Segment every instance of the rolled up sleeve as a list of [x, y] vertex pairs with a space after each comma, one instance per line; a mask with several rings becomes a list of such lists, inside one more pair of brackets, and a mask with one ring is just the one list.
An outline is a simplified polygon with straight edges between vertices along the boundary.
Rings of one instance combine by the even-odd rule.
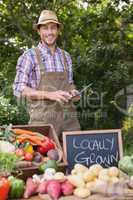
[[32, 65], [31, 59], [28, 54], [25, 53], [19, 57], [16, 68], [16, 74], [15, 79], [13, 85], [13, 92], [15, 96], [20, 97], [22, 92], [27, 85], [28, 87], [29, 81], [29, 75]]

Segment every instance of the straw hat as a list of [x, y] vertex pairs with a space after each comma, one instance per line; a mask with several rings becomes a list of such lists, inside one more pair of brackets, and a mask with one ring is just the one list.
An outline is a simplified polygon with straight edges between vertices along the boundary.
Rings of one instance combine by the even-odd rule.
[[33, 27], [36, 31], [37, 30], [39, 25], [43, 25], [51, 22], [58, 24], [61, 28], [62, 26], [62, 25], [59, 21], [54, 11], [48, 10], [43, 10], [40, 15], [39, 20], [38, 18], [38, 23], [33, 25]]

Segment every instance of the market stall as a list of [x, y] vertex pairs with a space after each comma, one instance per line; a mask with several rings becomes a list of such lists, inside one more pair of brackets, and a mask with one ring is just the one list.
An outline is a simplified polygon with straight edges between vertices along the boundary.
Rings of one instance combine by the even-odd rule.
[[[1, 175], [0, 180], [0, 200], [14, 199], [25, 200], [25, 199], [32, 200], [50, 200], [54, 199], [65, 200], [123, 200], [133, 200], [133, 164], [131, 155], [123, 157], [122, 152], [122, 143], [120, 130], [111, 130], [70, 132], [63, 133], [64, 135], [63, 140], [64, 152], [56, 135], [55, 131], [51, 125], [39, 126], [24, 126], [15, 126], [1, 127], [0, 138], [0, 171]], [[104, 163], [99, 163], [108, 155], [113, 155], [113, 157], [118, 159], [112, 159], [112, 163], [104, 159]], [[95, 163], [90, 163], [90, 159], [87, 160], [91, 154], [96, 155], [97, 161], [92, 160]], [[75, 159], [80, 153], [80, 158], [79, 162]]]

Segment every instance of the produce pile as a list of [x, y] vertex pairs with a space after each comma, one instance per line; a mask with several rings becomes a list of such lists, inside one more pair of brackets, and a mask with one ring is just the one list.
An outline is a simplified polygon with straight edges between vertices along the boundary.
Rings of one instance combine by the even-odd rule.
[[[75, 197], [80, 200], [80, 199], [84, 199], [89, 200], [89, 197], [93, 196], [93, 194], [99, 194], [105, 197], [119, 196], [122, 197], [131, 197], [133, 200], [133, 156], [126, 156], [121, 159], [118, 164], [118, 168], [114, 166], [106, 168], [104, 168], [99, 164], [95, 164], [89, 167], [87, 167], [79, 163], [75, 164], [70, 174], [68, 174], [64, 171], [60, 171], [59, 164], [62, 158], [62, 154], [58, 148], [55, 142], [50, 138], [39, 133], [27, 130], [17, 129], [12, 129], [12, 127], [7, 127], [0, 132], [0, 200], [14, 199], [18, 199], [23, 198], [28, 199], [35, 195], [39, 195], [43, 199], [45, 199], [45, 195], [49, 195], [50, 198], [56, 200], [63, 196], [68, 198], [71, 197]], [[29, 177], [25, 180], [19, 179], [19, 174], [23, 173], [23, 169], [32, 168], [34, 165], [37, 169], [37, 172]]]
[[44, 162], [49, 160], [52, 159], [58, 162], [60, 162], [62, 158], [62, 156], [61, 152], [57, 147], [56, 143], [50, 138], [41, 134], [40, 133], [27, 130], [17, 129], [13, 129], [9, 126], [2, 130], [1, 129], [0, 136], [0, 164], [1, 162], [0, 169], [0, 173], [4, 172], [6, 176], [7, 175], [18, 170], [22, 170], [20, 169], [36, 166], [38, 166]]
[[133, 176], [123, 176], [123, 173], [116, 167], [103, 168], [100, 164], [95, 164], [89, 167], [89, 168], [81, 164], [76, 164], [71, 172], [71, 174], [67, 175], [62, 172], [58, 171], [58, 166], [55, 160], [48, 160], [48, 161], [40, 165], [40, 169], [42, 173], [41, 175], [35, 174], [31, 177], [27, 178], [26, 182], [20, 179], [13, 176], [6, 178], [0, 177], [0, 200], [7, 200], [7, 198], [14, 199], [23, 197], [27, 199], [34, 195], [43, 195], [47, 194], [53, 199], [57, 199], [63, 196], [68, 196], [73, 195], [81, 199], [87, 198], [94, 194], [101, 194], [108, 197], [115, 195], [121, 196], [122, 197], [126, 196], [127, 197], [133, 197]]

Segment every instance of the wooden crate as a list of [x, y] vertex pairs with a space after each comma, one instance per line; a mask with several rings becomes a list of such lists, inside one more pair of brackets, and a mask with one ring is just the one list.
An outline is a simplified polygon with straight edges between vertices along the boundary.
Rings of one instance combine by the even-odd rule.
[[[66, 161], [64, 156], [63, 151], [58, 138], [52, 124], [46, 124], [44, 125], [13, 125], [12, 129], [13, 128], [17, 128], [25, 130], [29, 130], [37, 132], [42, 134], [43, 135], [47, 136], [52, 139], [53, 139], [53, 140], [56, 144], [58, 149], [62, 152], [63, 156], [62, 162], [58, 163], [59, 170], [64, 171], [66, 166]], [[21, 174], [18, 176], [24, 180], [26, 180], [28, 176], [29, 177], [32, 176], [34, 174], [39, 173], [38, 168], [39, 167], [34, 166], [33, 167], [25, 168], [22, 169], [22, 174]]]

